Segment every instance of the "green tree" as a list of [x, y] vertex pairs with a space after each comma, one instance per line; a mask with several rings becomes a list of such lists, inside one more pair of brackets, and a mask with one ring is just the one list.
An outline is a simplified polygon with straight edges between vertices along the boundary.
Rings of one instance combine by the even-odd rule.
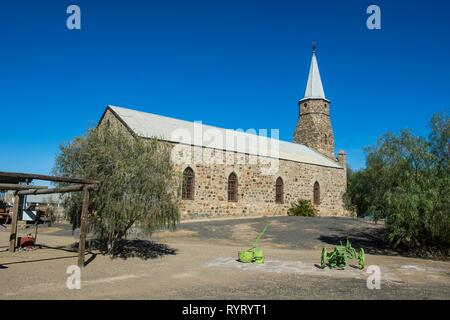
[[[131, 227], [135, 226], [145, 233], [150, 233], [156, 228], [174, 228], [179, 219], [178, 198], [177, 177], [174, 172], [170, 159], [170, 146], [153, 139], [145, 139], [135, 138], [124, 132], [113, 128], [109, 125], [103, 125], [88, 132], [86, 136], [76, 138], [71, 142], [61, 147], [56, 159], [53, 171], [56, 175], [88, 178], [98, 180], [100, 185], [97, 190], [92, 193], [89, 210], [88, 230], [109, 250], [113, 249], [117, 240], [126, 237]], [[81, 194], [74, 193], [65, 196], [64, 201], [65, 209], [74, 229], [80, 225], [81, 205]]]
[[369, 213], [377, 219], [384, 218], [386, 222], [388, 239], [394, 247], [402, 247], [408, 249], [414, 249], [437, 246], [446, 247], [450, 244], [450, 189], [449, 144], [450, 139], [449, 120], [447, 113], [433, 115], [431, 122], [431, 133], [427, 139], [415, 136], [411, 132], [404, 130], [398, 135], [387, 133], [379, 139], [376, 146], [366, 150], [367, 155], [366, 168], [355, 173], [350, 177], [347, 191], [344, 196], [344, 200], [348, 207], [354, 209], [358, 215]]

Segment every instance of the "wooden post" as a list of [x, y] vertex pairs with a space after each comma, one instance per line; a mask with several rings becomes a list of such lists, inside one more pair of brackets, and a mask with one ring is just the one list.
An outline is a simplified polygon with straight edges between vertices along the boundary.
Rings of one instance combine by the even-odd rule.
[[26, 185], [12, 184], [4, 183], [0, 183], [0, 189], [3, 190], [25, 190], [44, 189], [48, 189], [48, 187], [46, 186], [40, 186]]
[[40, 221], [39, 217], [36, 217], [35, 228], [35, 235], [34, 239], [35, 243], [35, 247], [37, 244], [37, 237], [38, 231], [39, 219]]
[[83, 202], [82, 207], [81, 219], [80, 228], [80, 233], [78, 263], [78, 267], [83, 268], [84, 267], [85, 245], [86, 240], [86, 236], [88, 217], [89, 195], [89, 191], [88, 186], [84, 186]]
[[22, 201], [23, 196], [19, 196], [16, 192], [14, 199], [13, 213], [12, 215], [11, 228], [9, 244], [9, 251], [11, 254], [15, 252], [17, 235], [17, 229], [19, 214], [19, 205]]
[[61, 193], [65, 193], [76, 192], [84, 190], [85, 187], [90, 188], [95, 188], [95, 186], [91, 185], [70, 185], [72, 186], [58, 188], [48, 189], [38, 189], [24, 190], [18, 191], [16, 192], [20, 195], [39, 195], [48, 194]]

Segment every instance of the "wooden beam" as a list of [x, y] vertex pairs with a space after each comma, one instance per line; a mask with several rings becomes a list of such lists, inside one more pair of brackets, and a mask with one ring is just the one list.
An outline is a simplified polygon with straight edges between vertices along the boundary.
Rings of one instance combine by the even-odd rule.
[[85, 185], [79, 184], [81, 185], [73, 185], [65, 187], [49, 189], [35, 190], [28, 190], [18, 191], [19, 196], [20, 195], [40, 195], [45, 194], [64, 193], [75, 192], [82, 191], [85, 186], [88, 189], [94, 189], [97, 187], [94, 185]]
[[48, 187], [46, 186], [42, 186], [26, 185], [14, 184], [4, 183], [0, 183], [0, 190], [15, 190], [13, 191], [22, 190], [43, 189], [48, 189]]
[[98, 184], [98, 181], [87, 179], [78, 178], [62, 177], [46, 175], [38, 174], [23, 173], [7, 172], [0, 172], [0, 181], [6, 180], [2, 182], [8, 181], [12, 181], [17, 180], [21, 181], [30, 180], [39, 180], [57, 182], [61, 182], [81, 184]]
[[78, 266], [81, 268], [85, 267], [84, 266], [86, 236], [87, 228], [88, 217], [89, 195], [89, 190], [85, 185], [84, 190], [82, 208], [81, 218], [80, 229], [79, 252], [78, 253]]
[[17, 228], [19, 213], [19, 203], [21, 203], [21, 198], [23, 198], [23, 196], [19, 196], [17, 193], [14, 198], [14, 202], [12, 218], [10, 235], [9, 242], [9, 251], [11, 254], [15, 252], [17, 235]]

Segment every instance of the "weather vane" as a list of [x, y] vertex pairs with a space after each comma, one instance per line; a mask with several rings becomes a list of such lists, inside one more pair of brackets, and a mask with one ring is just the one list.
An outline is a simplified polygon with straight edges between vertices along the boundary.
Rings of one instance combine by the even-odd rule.
[[314, 41], [312, 43], [312, 51], [315, 52], [317, 47], [317, 43]]

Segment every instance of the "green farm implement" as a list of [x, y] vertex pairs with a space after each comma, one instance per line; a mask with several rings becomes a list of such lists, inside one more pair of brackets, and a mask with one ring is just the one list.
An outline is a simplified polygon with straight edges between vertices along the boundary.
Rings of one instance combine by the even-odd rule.
[[358, 266], [360, 270], [364, 269], [365, 265], [365, 254], [363, 249], [361, 248], [358, 254], [355, 249], [351, 245], [347, 238], [347, 242], [345, 246], [341, 244], [341, 245], [335, 247], [335, 248], [332, 252], [328, 252], [325, 247], [322, 249], [321, 262], [321, 268], [323, 269], [328, 266], [331, 269], [337, 268], [338, 269], [344, 269], [346, 264], [346, 259], [358, 259]]
[[244, 250], [238, 252], [238, 258], [239, 262], [246, 263], [252, 263], [263, 264], [264, 262], [264, 257], [263, 250], [257, 247], [260, 239], [265, 233], [269, 225], [269, 222], [260, 233], [255, 240], [251, 249]]

